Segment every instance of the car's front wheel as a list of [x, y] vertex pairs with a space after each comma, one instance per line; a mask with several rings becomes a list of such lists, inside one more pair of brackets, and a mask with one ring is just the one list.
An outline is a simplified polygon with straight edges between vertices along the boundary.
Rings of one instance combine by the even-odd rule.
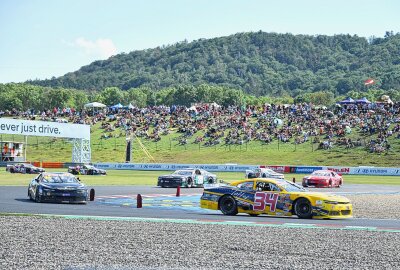
[[31, 201], [33, 201], [33, 200], [29, 187], [28, 189], [28, 196]]
[[238, 212], [237, 205], [236, 201], [233, 196], [229, 195], [226, 195], [221, 198], [219, 203], [219, 207], [221, 211], [224, 215], [236, 215]]
[[35, 196], [35, 200], [37, 203], [41, 203], [42, 202], [41, 197], [39, 194], [38, 190], [36, 190]]
[[301, 198], [297, 200], [294, 207], [295, 213], [300, 219], [308, 219], [312, 218], [312, 207], [310, 201], [304, 198]]

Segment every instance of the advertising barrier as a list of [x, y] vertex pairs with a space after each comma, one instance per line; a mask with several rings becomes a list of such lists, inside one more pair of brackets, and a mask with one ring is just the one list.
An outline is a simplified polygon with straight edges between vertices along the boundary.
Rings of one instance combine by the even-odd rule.
[[400, 168], [386, 168], [366, 167], [351, 167], [350, 170], [349, 174], [358, 175], [370, 175], [389, 176], [400, 176]]
[[262, 165], [258, 167], [263, 168], [268, 168], [274, 170], [275, 172], [282, 173], [290, 173], [290, 167], [288, 166], [284, 166], [268, 165]]
[[212, 172], [244, 172], [247, 170], [251, 170], [260, 166], [256, 165], [247, 165], [225, 164], [175, 164], [153, 163], [149, 164], [139, 163], [96, 163], [95, 166], [101, 169], [122, 170], [147, 170], [158, 171], [156, 170], [164, 171], [175, 170], [189, 168], [198, 168], [206, 170]]
[[290, 169], [290, 173], [308, 174], [313, 172], [317, 170], [321, 170], [324, 168], [322, 167], [314, 167], [302, 166], [298, 166], [292, 167], [291, 165]]
[[[352, 167], [330, 166], [294, 166], [272, 165], [249, 165], [227, 164], [176, 164], [154, 163], [95, 163], [93, 165], [101, 169], [110, 170], [133, 170], [156, 171], [171, 171], [188, 168], [198, 168], [213, 172], [244, 172], [247, 170], [253, 170], [256, 168], [269, 168], [277, 172], [282, 173], [309, 174], [316, 170], [331, 170], [340, 174], [351, 175], [365, 175], [388, 176], [400, 176], [400, 168], [370, 167]], [[46, 168], [68, 168], [68, 166], [84, 165], [81, 163], [44, 162], [43, 162], [25, 162], [30, 163], [36, 166]], [[18, 162], [0, 162], [0, 167], [6, 167], [7, 164], [14, 164]]]

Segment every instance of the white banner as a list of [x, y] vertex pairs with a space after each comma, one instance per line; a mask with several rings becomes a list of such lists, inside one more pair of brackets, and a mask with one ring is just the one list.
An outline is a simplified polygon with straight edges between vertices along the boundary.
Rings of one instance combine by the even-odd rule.
[[0, 134], [30, 135], [33, 136], [48, 136], [55, 137], [72, 138], [85, 139], [90, 140], [90, 125], [73, 124], [39, 121], [34, 121], [24, 120], [5, 118], [0, 118]]

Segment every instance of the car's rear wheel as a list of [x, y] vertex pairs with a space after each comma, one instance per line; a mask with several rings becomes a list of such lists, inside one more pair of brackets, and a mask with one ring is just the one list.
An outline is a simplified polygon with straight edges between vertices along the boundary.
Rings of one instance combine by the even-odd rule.
[[236, 215], [238, 212], [236, 200], [230, 195], [226, 195], [221, 198], [219, 203], [219, 207], [221, 211], [224, 215]]
[[300, 219], [308, 219], [312, 218], [312, 207], [310, 201], [304, 198], [301, 198], [297, 200], [294, 207], [295, 213]]

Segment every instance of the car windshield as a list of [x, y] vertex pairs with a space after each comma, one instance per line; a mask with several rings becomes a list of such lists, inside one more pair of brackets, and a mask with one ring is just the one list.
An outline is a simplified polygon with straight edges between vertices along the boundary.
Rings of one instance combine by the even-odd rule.
[[43, 178], [43, 182], [48, 183], [79, 183], [79, 181], [72, 175], [56, 174], [52, 174], [54, 175], [45, 175]]
[[284, 189], [289, 192], [303, 192], [307, 191], [307, 190], [300, 186], [294, 183], [289, 182], [289, 181], [284, 180], [282, 181], [277, 181], [278, 185]]
[[313, 172], [312, 175], [317, 176], [330, 176], [330, 173], [328, 172], [323, 172], [319, 171], [321, 172], [315, 171], [317, 172]]
[[191, 175], [192, 173], [192, 171], [184, 170], [177, 170], [179, 171], [175, 171], [174, 174], [181, 175]]

